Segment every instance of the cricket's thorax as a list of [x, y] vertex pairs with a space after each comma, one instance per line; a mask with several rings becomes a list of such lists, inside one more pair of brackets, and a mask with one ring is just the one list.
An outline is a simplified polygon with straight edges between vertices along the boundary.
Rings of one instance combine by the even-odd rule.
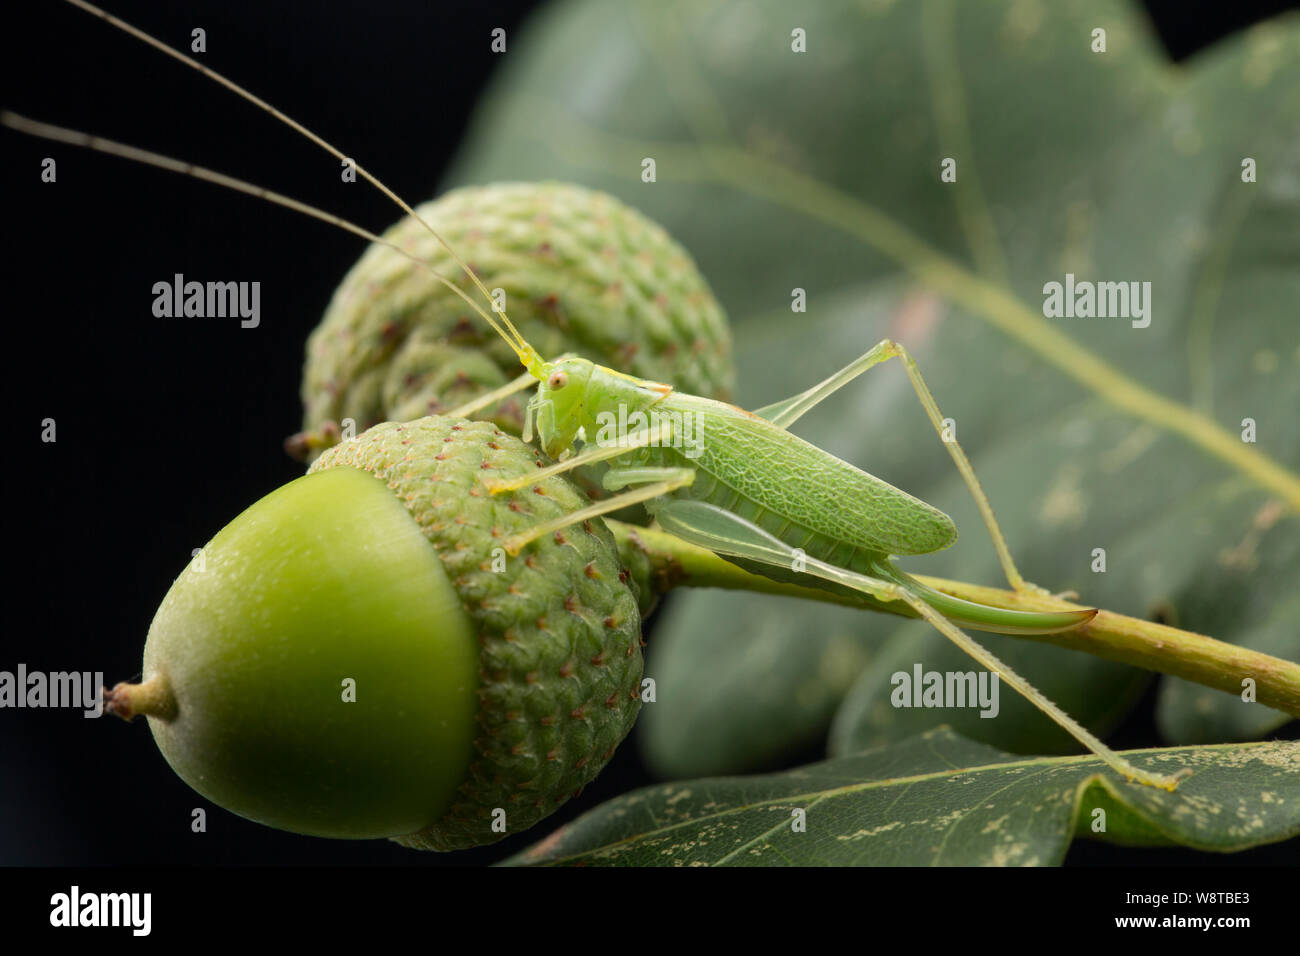
[[695, 468], [695, 483], [673, 494], [715, 504], [744, 517], [812, 557], [849, 567], [876, 554], [923, 554], [949, 547], [958, 534], [950, 518], [934, 507], [804, 441], [760, 417], [731, 405], [675, 392], [650, 408], [663, 419], [680, 420], [685, 433], [680, 444], [670, 442], [632, 452], [629, 459], [641, 464]]
[[605, 413], [619, 414], [621, 408], [625, 416], [645, 410], [672, 392], [672, 387], [620, 373], [582, 358], [574, 357], [547, 363], [530, 373], [539, 377], [539, 388], [529, 407], [535, 410], [539, 437], [543, 449], [551, 458], [557, 458], [569, 449], [581, 430], [589, 442], [594, 440]]
[[[673, 392], [671, 386], [633, 377], [599, 365], [593, 365], [586, 386], [580, 419], [589, 441], [594, 440], [596, 435], [613, 421], [635, 422], [643, 419], [649, 424], [651, 410]], [[629, 435], [636, 433], [634, 429], [624, 434]]]

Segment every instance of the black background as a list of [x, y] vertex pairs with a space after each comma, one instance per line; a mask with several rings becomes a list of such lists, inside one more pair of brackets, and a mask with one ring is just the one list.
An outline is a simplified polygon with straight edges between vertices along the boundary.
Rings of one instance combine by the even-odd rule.
[[[145, 634], [157, 604], [189, 555], [246, 505], [302, 473], [279, 449], [284, 436], [298, 428], [302, 346], [341, 277], [362, 251], [362, 242], [320, 223], [180, 177], [2, 130], [4, 254], [5, 470], [6, 601], [0, 669], [97, 670], [111, 683], [137, 674]], [[228, 0], [160, 4], [112, 0], [112, 13], [182, 46], [195, 24], [209, 33], [205, 61], [323, 134], [413, 201], [433, 196], [486, 80], [501, 60], [487, 48], [490, 29], [504, 26], [513, 42], [531, 3], [336, 2], [231, 4]], [[168, 770], [142, 722], [84, 721], [76, 711], [0, 711], [0, 865], [219, 863], [341, 863], [460, 864], [496, 861], [606, 798], [650, 781], [631, 742], [583, 796], [537, 830], [490, 848], [454, 855], [418, 854], [383, 841], [335, 842], [275, 832], [209, 806], [207, 834], [189, 832], [190, 808], [209, 805]], [[49, 2], [7, 9], [3, 29], [3, 108], [187, 159], [269, 186], [380, 230], [399, 216], [367, 186], [341, 184], [336, 162], [213, 83], [69, 6]], [[235, 322], [177, 322], [151, 317], [152, 283], [176, 273], [262, 282], [262, 326], [245, 331]], [[1171, 54], [1181, 58], [1287, 3], [1148, 0], [1147, 5]], [[1136, 851], [1079, 841], [1068, 859], [1075, 863], [1251, 863], [1293, 861], [1297, 851], [1284, 844], [1219, 859], [1182, 851]], [[1155, 744], [1149, 701], [1113, 741], [1124, 747]], [[40, 159], [58, 157], [58, 185], [38, 183]], [[58, 443], [40, 443], [39, 422], [57, 419]]]

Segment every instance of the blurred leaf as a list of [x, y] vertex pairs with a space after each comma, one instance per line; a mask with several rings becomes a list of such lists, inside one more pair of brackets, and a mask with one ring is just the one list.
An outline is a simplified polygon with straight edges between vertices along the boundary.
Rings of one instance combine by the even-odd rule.
[[[1215, 579], [1222, 569], [1210, 566], [1201, 570], [1202, 580], [1189, 582], [1180, 611], [1192, 620], [1232, 619], [1249, 637], [1237, 642], [1282, 658], [1296, 658], [1300, 626], [1300, 592], [1293, 587], [1268, 603], [1246, 586], [1234, 592]], [[1244, 706], [1239, 699], [1187, 681], [1169, 678], [1164, 680], [1156, 714], [1161, 733], [1169, 739], [1199, 743], [1260, 738], [1279, 725], [1278, 713], [1266, 707]], [[1281, 533], [1260, 534], [1248, 567], [1300, 568], [1300, 537], [1293, 519]], [[1214, 608], [1214, 602], [1229, 601], [1228, 607]]]
[[[863, 623], [861, 610], [806, 603], [797, 646], [791, 647], [791, 622], [780, 600], [739, 592], [710, 592], [707, 605], [674, 597], [651, 637], [646, 674], [656, 680], [656, 703], [642, 708], [638, 738], [645, 762], [665, 776], [688, 777], [706, 773], [734, 773], [773, 768], [788, 752], [819, 746], [844, 695], [879, 646]], [[726, 620], [726, 628], [712, 625]]]
[[[1132, 752], [1137, 763], [1162, 770], [1193, 769], [1174, 793], [1122, 781], [1092, 757], [1019, 758], [960, 738], [945, 728], [877, 750], [767, 776], [701, 779], [637, 790], [603, 804], [507, 862], [515, 864], [612, 865], [1049, 865], [1061, 863], [1075, 834], [1127, 845], [1179, 845], [1224, 853], [1300, 835], [1300, 744], [1280, 742]], [[796, 833], [794, 811], [805, 811], [806, 829]], [[1092, 831], [1104, 819], [1105, 832]]]
[[[1255, 27], [1176, 69], [1167, 62], [1137, 8], [1118, 2], [831, 2], [791, 9], [776, 1], [612, 4], [573, 0], [550, 7], [518, 45], [480, 112], [454, 181], [562, 178], [609, 190], [657, 219], [691, 250], [736, 323], [741, 403], [753, 408], [807, 387], [887, 335], [908, 345], [981, 475], [1021, 568], [1032, 580], [1122, 613], [1149, 616], [1289, 658], [1300, 656], [1293, 583], [1300, 577], [1300, 517], [1283, 506], [1300, 458], [1300, 343], [1295, 318], [1300, 286], [1300, 19]], [[970, 736], [1029, 753], [1073, 749], [1073, 741], [1008, 693], [996, 721], [965, 711], [894, 710], [881, 695], [895, 669], [970, 670], [970, 662], [925, 628], [866, 613], [857, 622], [801, 602], [696, 594], [673, 603], [652, 643], [648, 672], [659, 677], [658, 700], [643, 719], [644, 748], [655, 770], [672, 776], [763, 767], [815, 739], [852, 674], [818, 678], [826, 645], [852, 626], [860, 648], [882, 639], [835, 724], [835, 752], [909, 735], [943, 720]], [[905, 562], [914, 571], [995, 584], [1001, 577], [972, 503], [897, 366], [861, 378], [797, 424], [797, 433], [949, 512], [964, 535], [952, 550]], [[1088, 725], [1103, 732], [1124, 717], [1148, 675], [1080, 655], [992, 636], [990, 647]], [[1161, 728], [1175, 742], [1260, 736], [1287, 719], [1258, 705], [1166, 680], [1160, 703]], [[1043, 318], [1043, 283], [1078, 280], [1151, 282], [1151, 326], [1135, 329], [1127, 319]], [[957, 158], [957, 183], [939, 181], [942, 158]], [[808, 53], [790, 52], [792, 27], [807, 30]], [[792, 288], [807, 290], [808, 313], [790, 312]], [[1107, 53], [1090, 52], [1091, 31], [1107, 29]], [[1258, 183], [1241, 182], [1243, 157], [1257, 161]], [[657, 160], [657, 183], [641, 182], [642, 158]], [[1244, 418], [1256, 420], [1257, 443], [1238, 441]], [[1091, 572], [1094, 548], [1106, 549], [1106, 574]], [[757, 660], [782, 662], [754, 677]], [[1282, 467], [1264, 476], [1261, 454]]]

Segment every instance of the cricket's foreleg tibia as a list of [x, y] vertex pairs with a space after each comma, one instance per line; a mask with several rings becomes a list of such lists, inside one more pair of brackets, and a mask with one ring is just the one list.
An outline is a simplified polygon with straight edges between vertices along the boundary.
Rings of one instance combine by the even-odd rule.
[[536, 380], [530, 372], [524, 372], [506, 384], [483, 394], [460, 406], [442, 414], [447, 417], [468, 419], [473, 414], [491, 406], [535, 384]]
[[595, 445], [585, 448], [578, 454], [549, 466], [508, 480], [486, 480], [483, 485], [494, 495], [526, 487], [544, 478], [574, 470], [586, 465], [618, 457], [639, 448], [655, 445], [662, 445], [670, 440], [672, 433], [671, 422], [664, 421], [641, 430], [622, 440], [605, 445]]
[[509, 555], [517, 555], [528, 543], [587, 520], [617, 511], [628, 506], [645, 502], [690, 485], [694, 479], [695, 472], [690, 469], [662, 469], [671, 476], [665, 480], [657, 481], [598, 502], [572, 513], [539, 524], [524, 534], [510, 536], [502, 541], [502, 546]]

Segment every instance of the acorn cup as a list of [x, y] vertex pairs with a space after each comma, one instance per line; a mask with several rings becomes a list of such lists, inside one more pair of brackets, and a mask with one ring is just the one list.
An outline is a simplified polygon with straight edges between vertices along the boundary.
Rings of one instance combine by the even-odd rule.
[[[526, 339], [547, 358], [571, 352], [635, 376], [670, 383], [684, 392], [726, 400], [735, 380], [731, 339], [726, 316], [687, 251], [654, 222], [606, 193], [562, 183], [508, 183], [455, 189], [417, 209], [498, 298], [491, 304], [504, 309]], [[350, 418], [358, 432], [376, 423], [447, 413], [516, 377], [522, 371], [514, 354], [459, 297], [394, 249], [373, 244], [344, 278], [307, 345], [301, 393], [304, 407], [303, 431], [285, 442], [290, 454], [306, 461], [339, 439], [339, 425]], [[442, 244], [416, 220], [407, 216], [383, 236], [463, 288], [476, 301], [483, 299]], [[525, 395], [516, 395], [471, 416], [494, 421], [511, 434], [521, 433]]]
[[566, 527], [507, 555], [503, 540], [589, 504], [587, 497], [563, 477], [549, 477], [516, 492], [488, 495], [481, 476], [509, 479], [540, 467], [540, 453], [490, 423], [427, 417], [407, 423], [383, 423], [325, 452], [306, 474], [259, 500], [217, 534], [173, 583], [148, 630], [141, 684], [120, 684], [108, 693], [108, 710], [127, 718], [143, 713], [167, 762], [196, 791], [240, 816], [293, 832], [341, 838], [390, 838], [419, 849], [452, 850], [489, 843], [534, 825], [594, 778], [632, 727], [639, 709], [642, 668], [639, 595], [652, 599], [624, 565], [610, 530], [598, 519]]

